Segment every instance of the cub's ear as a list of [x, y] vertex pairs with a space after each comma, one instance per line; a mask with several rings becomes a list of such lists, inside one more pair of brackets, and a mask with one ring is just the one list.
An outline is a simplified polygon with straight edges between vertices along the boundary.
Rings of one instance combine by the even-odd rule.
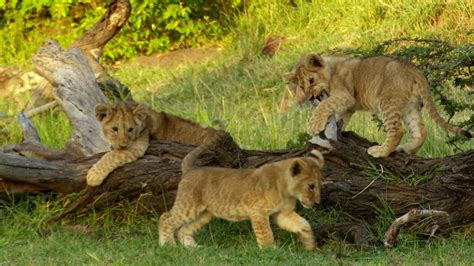
[[300, 161], [298, 160], [294, 160], [291, 165], [290, 170], [291, 177], [294, 177], [300, 174], [302, 170], [302, 166]]
[[134, 108], [133, 113], [133, 115], [139, 119], [141, 121], [145, 120], [147, 116], [147, 109], [144, 105], [140, 104], [139, 104]]
[[296, 74], [293, 72], [290, 72], [286, 73], [282, 76], [286, 79], [285, 80], [289, 81], [293, 81], [296, 80]]
[[95, 114], [96, 118], [99, 122], [103, 120], [108, 113], [110, 112], [110, 108], [106, 105], [103, 103], [98, 103], [95, 107]]
[[313, 159], [313, 160], [320, 169], [322, 169], [324, 165], [324, 158], [322, 154], [317, 150], [313, 150], [309, 153], [309, 157]]
[[325, 66], [325, 64], [324, 60], [319, 54], [313, 53], [311, 54], [310, 54], [306, 57], [306, 61], [305, 64], [307, 68], [312, 69], [317, 69]]

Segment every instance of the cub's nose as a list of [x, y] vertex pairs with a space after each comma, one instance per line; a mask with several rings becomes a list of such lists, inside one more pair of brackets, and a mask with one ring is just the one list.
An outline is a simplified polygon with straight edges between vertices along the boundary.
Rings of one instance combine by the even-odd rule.
[[119, 145], [119, 149], [123, 149], [127, 148], [127, 145], [121, 144]]
[[320, 197], [319, 199], [315, 199], [313, 203], [314, 206], [319, 205], [321, 201]]

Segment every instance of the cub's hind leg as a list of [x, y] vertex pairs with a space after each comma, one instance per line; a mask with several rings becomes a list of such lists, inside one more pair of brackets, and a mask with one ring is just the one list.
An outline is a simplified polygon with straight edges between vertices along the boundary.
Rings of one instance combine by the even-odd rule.
[[170, 222], [167, 220], [169, 220], [171, 216], [170, 212], [166, 212], [162, 213], [159, 219], [159, 241], [160, 245], [169, 244], [175, 244], [174, 235], [174, 230], [171, 229], [169, 225]]
[[312, 229], [310, 225], [307, 220], [306, 220], [295, 212], [291, 211], [292, 212], [280, 213], [276, 214], [275, 219], [278, 226], [285, 230], [298, 234], [299, 238], [303, 245], [306, 250], [313, 250], [317, 248], [317, 246], [314, 238]]
[[198, 208], [190, 201], [180, 199], [179, 194], [172, 209], [168, 212], [163, 213], [160, 217], [159, 226], [159, 245], [170, 244], [174, 244], [174, 235], [177, 229], [184, 225], [193, 221], [197, 218], [204, 208]]
[[403, 151], [409, 154], [414, 154], [420, 149], [423, 144], [427, 134], [426, 133], [422, 119], [420, 107], [416, 106], [418, 107], [414, 107], [403, 116], [403, 121], [405, 125], [409, 132], [409, 138], [406, 144], [402, 144], [397, 146], [396, 151]]
[[180, 243], [187, 247], [198, 247], [193, 237], [194, 233], [196, 232], [203, 226], [211, 221], [213, 217], [212, 213], [208, 212], [209, 211], [205, 211], [199, 215], [195, 220], [188, 224], [187, 224], [180, 228], [177, 234], [178, 240], [179, 238]]
[[387, 136], [384, 142], [380, 145], [373, 146], [368, 148], [367, 152], [372, 156], [377, 158], [380, 157], [386, 157], [390, 155], [395, 149], [400, 142], [401, 138], [403, 137], [404, 131], [401, 125], [401, 121], [400, 110], [396, 105], [391, 105], [387, 104], [381, 106], [382, 113], [382, 117], [385, 129]]

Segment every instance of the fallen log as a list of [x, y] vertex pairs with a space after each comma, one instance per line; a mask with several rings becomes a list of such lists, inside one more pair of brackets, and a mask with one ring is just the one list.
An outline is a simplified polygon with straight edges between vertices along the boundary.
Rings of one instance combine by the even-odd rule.
[[[326, 164], [323, 170], [325, 178], [322, 191], [322, 207], [327, 208], [337, 207], [353, 217], [369, 220], [379, 215], [378, 210], [386, 204], [392, 208], [395, 215], [404, 214], [414, 207], [429, 208], [447, 212], [450, 216], [449, 221], [439, 222], [441, 232], [447, 232], [473, 222], [474, 204], [474, 150], [443, 158], [422, 158], [397, 152], [387, 158], [372, 158], [365, 151], [372, 143], [350, 132], [344, 132], [335, 145], [336, 149], [326, 154]], [[85, 213], [92, 209], [99, 209], [125, 201], [132, 202], [141, 208], [160, 212], [170, 207], [174, 198], [175, 191], [180, 180], [180, 161], [194, 146], [164, 141], [154, 140], [145, 156], [137, 161], [116, 169], [106, 180], [103, 185], [95, 188], [86, 187], [84, 177], [88, 168], [100, 158], [101, 154], [79, 160], [68, 162], [50, 162], [8, 154], [0, 154], [0, 178], [7, 183], [11, 181], [35, 185], [45, 190], [63, 193], [79, 192], [79, 197], [67, 210], [55, 219], [68, 214], [76, 215]], [[209, 152], [198, 161], [199, 165], [218, 165], [230, 167], [239, 165], [244, 168], [256, 167], [269, 162], [305, 155], [316, 146], [310, 146], [302, 149], [271, 151], [262, 151], [242, 150], [238, 159], [229, 155], [225, 161], [217, 152]], [[235, 145], [230, 138], [218, 148], [235, 155]], [[424, 176], [423, 183], [414, 185], [414, 177]]]

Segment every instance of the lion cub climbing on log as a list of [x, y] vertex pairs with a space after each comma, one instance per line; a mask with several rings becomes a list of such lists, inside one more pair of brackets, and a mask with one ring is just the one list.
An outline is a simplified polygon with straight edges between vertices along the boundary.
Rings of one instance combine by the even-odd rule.
[[95, 106], [95, 112], [97, 120], [101, 123], [102, 130], [105, 137], [111, 144], [111, 151], [107, 153], [95, 164], [89, 170], [86, 177], [87, 184], [90, 186], [99, 186], [107, 176], [115, 169], [127, 163], [133, 162], [144, 155], [149, 145], [150, 138], [154, 139], [169, 140], [182, 143], [198, 145], [207, 139], [216, 134], [217, 130], [162, 112], [157, 112], [150, 108], [135, 102], [120, 102], [112, 106], [110, 106], [100, 103]]
[[[321, 100], [320, 104], [317, 105], [309, 121], [309, 133], [315, 135], [323, 131], [330, 116], [335, 115], [338, 120], [342, 119], [344, 126], [348, 123], [353, 113], [359, 110], [380, 113], [382, 118], [387, 136], [384, 142], [380, 145], [370, 147], [367, 152], [374, 157], [387, 157], [395, 150], [413, 154], [419, 150], [425, 140], [426, 136], [421, 114], [422, 103], [426, 107], [431, 118], [439, 125], [446, 130], [468, 138], [472, 137], [471, 133], [458, 127], [450, 125], [441, 117], [437, 111], [429, 90], [429, 84], [421, 71], [411, 64], [387, 57], [373, 57], [362, 59], [357, 59], [349, 57], [326, 57], [314, 53], [303, 57], [285, 77], [288, 83], [281, 105], [282, 111], [286, 111], [290, 94], [296, 95], [296, 101], [300, 104], [308, 101]], [[399, 145], [404, 133], [401, 123], [403, 121], [409, 132], [409, 138], [407, 143]]]
[[202, 152], [208, 149], [211, 144], [200, 145], [183, 159], [182, 166], [183, 177], [178, 187], [175, 203], [170, 211], [162, 214], [160, 218], [159, 231], [159, 244], [163, 245], [169, 243], [174, 245], [174, 236], [176, 229], [178, 239], [183, 246], [192, 247], [197, 246], [193, 234], [214, 217], [222, 218], [231, 221], [238, 221], [250, 219], [259, 247], [274, 246], [273, 234], [270, 225], [269, 217], [273, 216], [278, 226], [291, 232], [297, 233], [305, 249], [313, 251], [316, 247], [311, 225], [294, 211], [297, 200], [306, 208], [310, 208], [316, 203], [320, 203], [320, 191], [322, 179], [321, 170], [325, 161], [320, 152], [316, 150], [312, 151], [308, 157], [300, 157], [267, 164], [255, 169], [237, 169], [210, 167], [194, 168], [193, 163]]

